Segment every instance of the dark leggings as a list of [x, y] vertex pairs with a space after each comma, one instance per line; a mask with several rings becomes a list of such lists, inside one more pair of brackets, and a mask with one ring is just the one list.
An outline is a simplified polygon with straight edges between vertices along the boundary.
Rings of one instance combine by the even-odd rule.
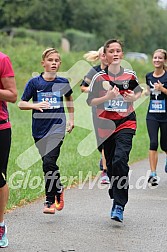
[[60, 174], [58, 165], [56, 163], [60, 153], [60, 149], [63, 142], [63, 136], [58, 134], [53, 134], [53, 135], [40, 139], [34, 138], [36, 146], [37, 147], [42, 158], [43, 164], [43, 169], [45, 180], [45, 187], [46, 201], [49, 201], [53, 203], [55, 200], [55, 196], [59, 193], [57, 192], [61, 191], [62, 185], [60, 179]]
[[166, 138], [167, 134], [167, 122], [161, 122], [154, 120], [146, 120], [148, 133], [150, 140], [150, 150], [152, 150], [157, 151], [158, 147], [158, 138], [159, 128], [160, 130], [160, 145], [162, 150], [166, 152], [167, 152], [167, 142]]
[[11, 130], [9, 127], [8, 129], [2, 130], [0, 130], [0, 143], [1, 147], [0, 156], [0, 188], [4, 186], [6, 184], [6, 180], [7, 168], [9, 156], [11, 143]]
[[106, 160], [107, 168], [107, 172], [111, 183], [109, 191], [109, 195], [111, 199], [114, 199], [114, 204], [116, 204], [120, 205], [124, 207], [128, 200], [129, 178], [128, 179], [129, 168], [128, 164], [130, 151], [131, 151], [132, 145], [133, 133], [126, 133], [122, 131], [118, 131], [120, 132], [115, 133], [108, 138], [104, 143], [104, 151]]

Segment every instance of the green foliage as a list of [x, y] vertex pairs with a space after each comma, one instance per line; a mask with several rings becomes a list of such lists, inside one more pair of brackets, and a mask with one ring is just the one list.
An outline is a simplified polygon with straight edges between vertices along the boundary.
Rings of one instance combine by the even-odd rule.
[[96, 42], [96, 36], [93, 34], [87, 33], [72, 29], [69, 29], [64, 32], [64, 37], [68, 39], [71, 45], [71, 50], [74, 51], [86, 51], [90, 50], [90, 48], [94, 49]]
[[139, 161], [145, 158], [147, 158], [148, 154], [149, 146], [149, 139], [148, 134], [146, 128], [146, 113], [147, 111], [149, 98], [148, 98], [136, 109], [137, 123], [137, 127], [136, 134], [133, 139], [133, 143], [132, 148], [130, 155], [130, 163], [135, 163], [133, 162]]
[[150, 59], [148, 63], [147, 63], [135, 61], [132, 61], [128, 60], [129, 65], [130, 64], [132, 68], [136, 73], [139, 80], [140, 84], [145, 83], [145, 77], [146, 73], [151, 72], [153, 69], [153, 67]]
[[23, 28], [14, 28], [12, 29], [14, 36], [14, 37], [23, 38], [28, 38], [33, 40], [37, 42], [38, 45], [42, 45], [48, 47], [60, 47], [61, 45], [61, 40], [62, 36], [61, 33], [57, 32], [44, 31], [30, 30]]
[[[157, 48], [166, 48], [167, 42], [166, 30], [167, 24], [166, 13], [167, 15], [167, 9], [160, 7], [159, 0], [153, 0], [149, 1], [145, 0], [105, 0], [101, 1], [93, 0], [60, 0], [54, 1], [50, 0], [46, 1], [34, 0], [20, 0], [12, 1], [0, 0], [0, 27], [3, 29], [8, 29], [12, 27], [23, 27], [27, 29], [53, 31], [62, 33], [67, 33], [66, 30], [73, 29], [81, 31], [85, 33], [85, 38], [80, 34], [68, 34], [71, 40], [73, 41], [71, 47], [75, 50], [89, 50], [91, 46], [97, 48], [110, 38], [118, 38], [124, 41], [128, 51], [135, 51], [144, 52], [149, 54]], [[49, 33], [46, 35], [42, 34], [38, 35], [36, 33], [31, 36], [41, 42], [41, 39], [47, 45], [49, 40], [53, 44], [57, 44], [57, 39], [52, 37]], [[88, 38], [87, 33], [92, 34], [92, 38]], [[97, 40], [92, 44], [93, 36]]]
[[43, 71], [42, 67], [40, 63], [41, 61], [41, 57], [42, 53], [45, 49], [45, 47], [43, 46], [37, 46], [35, 42], [30, 44], [25, 44], [25, 40], [23, 38], [22, 43], [17, 44], [14, 46], [9, 45], [3, 49], [3, 52], [9, 55], [11, 59], [15, 73], [16, 76], [17, 88], [22, 90], [26, 83], [32, 76], [34, 72], [38, 72], [39, 73]]
[[0, 47], [3, 48], [10, 44], [11, 40], [11, 38], [4, 32], [0, 32]]

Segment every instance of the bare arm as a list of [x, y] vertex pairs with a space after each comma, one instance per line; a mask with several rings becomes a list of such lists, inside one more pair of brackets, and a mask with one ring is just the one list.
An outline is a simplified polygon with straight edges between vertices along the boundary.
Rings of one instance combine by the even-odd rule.
[[32, 110], [30, 109], [38, 110], [42, 112], [43, 112], [43, 109], [48, 109], [50, 105], [48, 102], [44, 101], [45, 102], [33, 103], [21, 100], [18, 104], [18, 107], [22, 110]]
[[89, 87], [83, 86], [83, 84], [80, 88], [82, 93], [83, 92], [88, 93], [89, 91]]
[[148, 85], [147, 88], [143, 90], [142, 95], [149, 96], [150, 94], [150, 87]]
[[4, 100], [3, 101], [15, 103], [17, 99], [17, 95], [16, 82], [14, 77], [4, 77], [6, 78], [1, 78], [2, 86], [3, 84], [4, 89], [0, 89], [0, 100]]
[[74, 125], [74, 107], [73, 100], [72, 96], [68, 96], [70, 97], [65, 97], [67, 109], [69, 114], [69, 119], [67, 125], [67, 132], [71, 133], [72, 129], [73, 131]]

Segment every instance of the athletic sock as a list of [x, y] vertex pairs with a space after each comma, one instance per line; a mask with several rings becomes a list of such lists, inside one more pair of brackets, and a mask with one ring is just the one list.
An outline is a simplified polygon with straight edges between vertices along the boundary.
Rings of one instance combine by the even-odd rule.
[[2, 222], [0, 222], [0, 226], [3, 227], [5, 225], [4, 221]]
[[157, 175], [156, 172], [152, 172], [151, 171], [150, 176], [155, 177]]

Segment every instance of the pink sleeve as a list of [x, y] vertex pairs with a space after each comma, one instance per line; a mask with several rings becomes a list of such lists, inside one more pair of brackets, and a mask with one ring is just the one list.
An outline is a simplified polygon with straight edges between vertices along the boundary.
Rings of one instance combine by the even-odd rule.
[[0, 69], [0, 74], [1, 78], [10, 77], [14, 77], [14, 72], [12, 66], [12, 64], [9, 58], [10, 57], [5, 57], [1, 60]]

